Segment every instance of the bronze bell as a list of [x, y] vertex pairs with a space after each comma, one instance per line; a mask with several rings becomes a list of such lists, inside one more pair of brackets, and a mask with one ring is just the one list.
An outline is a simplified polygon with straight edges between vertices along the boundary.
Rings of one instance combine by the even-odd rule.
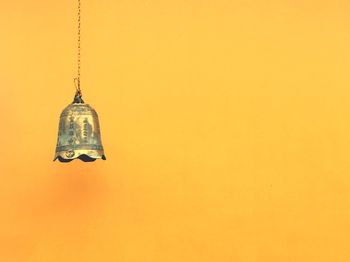
[[84, 103], [82, 99], [80, 90], [76, 92], [73, 103], [67, 106], [60, 115], [58, 137], [54, 162], [57, 158], [61, 162], [69, 162], [77, 158], [85, 162], [91, 162], [100, 159], [106, 160], [101, 140], [100, 130], [98, 116], [95, 110], [89, 105]]

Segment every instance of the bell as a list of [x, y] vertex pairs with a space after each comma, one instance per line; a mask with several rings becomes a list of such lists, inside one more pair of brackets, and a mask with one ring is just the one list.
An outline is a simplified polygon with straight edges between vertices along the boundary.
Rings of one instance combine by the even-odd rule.
[[57, 145], [54, 160], [58, 159], [61, 162], [69, 162], [77, 158], [85, 162], [91, 162], [100, 159], [106, 160], [101, 140], [100, 130], [98, 116], [95, 110], [89, 105], [83, 102], [80, 91], [75, 94], [73, 103], [67, 106], [63, 111], [60, 116]]

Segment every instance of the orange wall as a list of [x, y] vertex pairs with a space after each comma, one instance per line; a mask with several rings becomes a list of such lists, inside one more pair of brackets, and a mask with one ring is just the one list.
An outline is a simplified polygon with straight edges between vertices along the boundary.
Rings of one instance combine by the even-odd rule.
[[0, 227], [0, 261], [39, 262], [43, 261], [196, 262], [350, 261], [349, 245], [350, 219], [350, 1], [257, 0], [253, 1], [224, 0], [134, 1], [83, 0], [82, 59], [82, 86], [84, 99], [99, 112], [103, 142], [108, 160], [91, 163], [74, 162], [67, 164], [52, 162], [57, 136], [59, 113], [73, 99], [76, 55], [76, 1], [1, 0], [0, 5]]

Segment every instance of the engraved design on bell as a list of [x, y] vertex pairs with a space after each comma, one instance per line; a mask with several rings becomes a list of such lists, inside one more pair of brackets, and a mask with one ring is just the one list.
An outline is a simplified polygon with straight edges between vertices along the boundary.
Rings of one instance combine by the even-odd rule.
[[74, 150], [70, 149], [66, 152], [67, 159], [68, 158], [72, 158], [75, 154]]
[[77, 158], [85, 162], [91, 162], [100, 159], [106, 160], [101, 140], [99, 121], [97, 113], [89, 104], [86, 104], [82, 101], [75, 101], [66, 107], [61, 114], [58, 133], [58, 137], [54, 161], [57, 159], [61, 162], [69, 162]]

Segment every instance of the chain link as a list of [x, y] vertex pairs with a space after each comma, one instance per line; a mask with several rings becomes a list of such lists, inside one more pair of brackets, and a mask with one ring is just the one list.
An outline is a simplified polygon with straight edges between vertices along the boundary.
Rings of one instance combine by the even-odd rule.
[[78, 9], [77, 20], [78, 24], [77, 33], [77, 78], [75, 79], [76, 83], [76, 85], [77, 93], [81, 96], [80, 80], [81, 74], [81, 0], [78, 0]]

